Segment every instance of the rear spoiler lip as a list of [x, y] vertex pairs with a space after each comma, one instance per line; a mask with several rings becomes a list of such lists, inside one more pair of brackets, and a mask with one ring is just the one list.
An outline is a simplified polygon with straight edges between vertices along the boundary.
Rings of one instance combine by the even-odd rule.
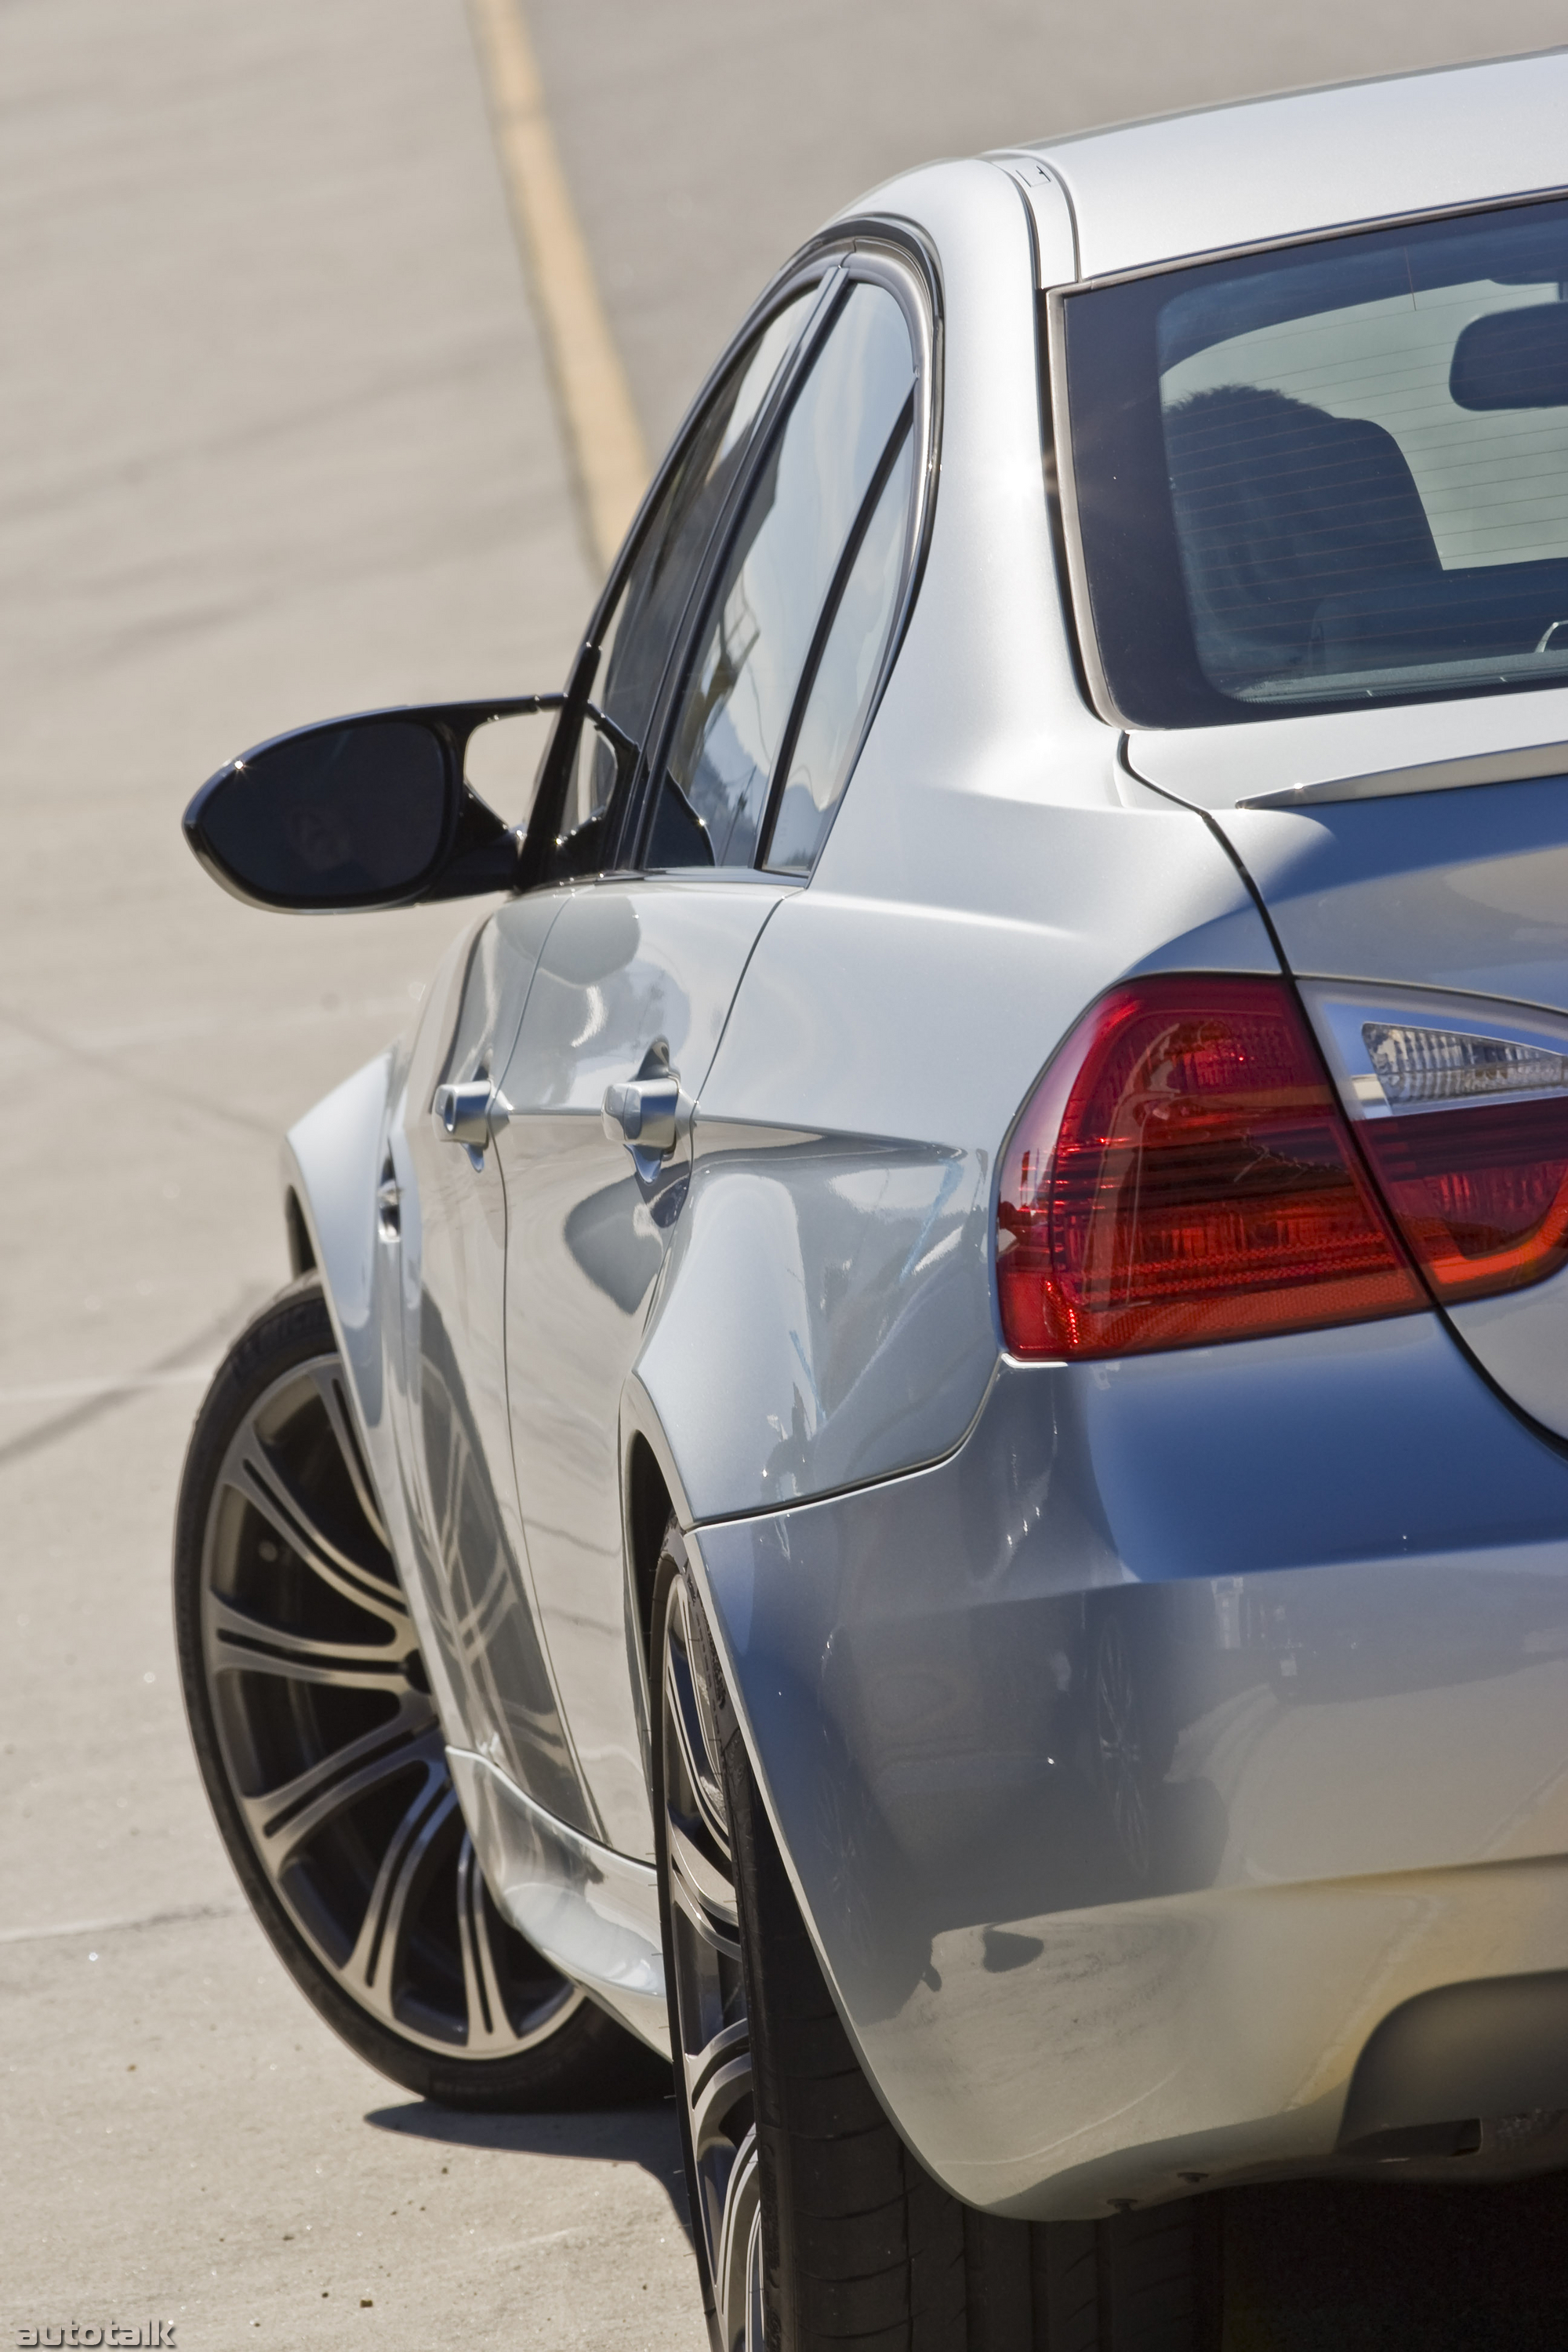
[[1568, 741], [1559, 741], [1300, 783], [1237, 800], [1236, 806], [1244, 809], [1289, 809], [1310, 803], [1389, 797], [1481, 785], [1541, 779], [1568, 773]]
[[1289, 783], [1277, 793], [1258, 793], [1236, 803], [1238, 809], [1299, 809], [1313, 800], [1393, 800], [1401, 793], [1457, 793], [1471, 783], [1527, 783], [1539, 776], [1568, 776], [1568, 743], [1528, 743], [1520, 751], [1482, 751], [1465, 760], [1422, 760], [1419, 767], [1382, 767], [1368, 776], [1325, 776], [1317, 783]]
[[1223, 810], [1287, 812], [1334, 801], [1389, 797], [1568, 775], [1568, 689], [1565, 686], [1503, 696], [1479, 695], [1333, 712], [1306, 711], [1253, 720], [1169, 728], [1131, 726], [1120, 730], [1119, 762], [1129, 778], [1171, 800], [1215, 814]]

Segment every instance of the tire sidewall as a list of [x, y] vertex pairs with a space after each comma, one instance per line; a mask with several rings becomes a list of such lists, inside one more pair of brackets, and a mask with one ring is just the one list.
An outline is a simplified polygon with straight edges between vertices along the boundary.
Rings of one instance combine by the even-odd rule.
[[703, 1622], [685, 1544], [673, 1519], [666, 1530], [656, 1571], [651, 1617], [649, 1720], [657, 1882], [678, 2126], [689, 2214], [690, 2234], [712, 2352], [726, 2352], [721, 2341], [715, 2284], [710, 2272], [700, 2210], [700, 2190], [683, 2074], [682, 2029], [678, 2002], [676, 1958], [670, 1894], [664, 1747], [666, 1648], [668, 1622], [674, 1593], [684, 1581], [690, 1598], [689, 1622]]

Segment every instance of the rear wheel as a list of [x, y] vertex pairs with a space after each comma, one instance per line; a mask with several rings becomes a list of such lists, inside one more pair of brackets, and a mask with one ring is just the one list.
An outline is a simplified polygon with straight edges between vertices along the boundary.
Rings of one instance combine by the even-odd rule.
[[662, 1548], [654, 1605], [656, 1825], [677, 2093], [698, 2263], [715, 2352], [1205, 2352], [1219, 2340], [1219, 2293], [1205, 2204], [1192, 2200], [1094, 2221], [1034, 2225], [996, 2220], [963, 2206], [924, 2171], [889, 2122], [858, 2062], [815, 1955], [756, 1785], [678, 1528], [672, 1523]]
[[174, 1611], [182, 1676], [195, 1753], [224, 1843], [258, 1920], [307, 1998], [362, 2057], [403, 2085], [449, 2105], [504, 2109], [635, 2099], [668, 2084], [665, 2068], [516, 1934], [493, 1903], [462, 1818], [417, 1642], [352, 1423], [344, 1372], [318, 1282], [294, 1285], [259, 1312], [220, 1368], [196, 1418], [183, 1477], [174, 1549]]

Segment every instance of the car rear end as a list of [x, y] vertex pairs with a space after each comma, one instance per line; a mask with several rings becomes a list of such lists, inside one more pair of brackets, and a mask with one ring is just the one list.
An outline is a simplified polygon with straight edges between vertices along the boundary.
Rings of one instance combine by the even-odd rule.
[[[1232, 864], [1261, 921], [1265, 952], [1215, 962], [1170, 944], [1084, 995], [998, 1133], [988, 1215], [996, 1368], [971, 1423], [939, 1460], [699, 1529], [707, 1582], [772, 1808], [827, 1971], [880, 2093], [925, 2162], [970, 2203], [1026, 2218], [1090, 2216], [1205, 2187], [1289, 2175], [1491, 2180], [1568, 2164], [1568, 203], [1462, 190], [1447, 209], [1313, 237], [1282, 218], [1273, 247], [1107, 269], [1042, 303], [1064, 567], [1081, 676], [1126, 812], [1181, 811]], [[1079, 196], [1113, 183], [1111, 138], [1079, 171]], [[1189, 159], [1224, 143], [1214, 120], [1188, 127]], [[1328, 131], [1363, 102], [1316, 100]], [[1542, 96], [1520, 153], [1549, 135]], [[1071, 144], [1047, 159], [1070, 187]]]

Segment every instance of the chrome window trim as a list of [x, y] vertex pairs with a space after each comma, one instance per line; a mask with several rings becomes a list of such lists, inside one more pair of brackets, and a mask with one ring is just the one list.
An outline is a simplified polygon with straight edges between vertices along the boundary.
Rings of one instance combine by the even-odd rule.
[[1049, 449], [1047, 463], [1047, 496], [1053, 473], [1069, 593], [1068, 604], [1080, 668], [1092, 707], [1099, 718], [1122, 730], [1130, 725], [1115, 705], [1102, 665], [1080, 530], [1068, 403], [1063, 306], [1067, 292], [1078, 289], [1059, 287], [1047, 289], [1043, 297], [1046, 322], [1046, 375], [1048, 385]]

